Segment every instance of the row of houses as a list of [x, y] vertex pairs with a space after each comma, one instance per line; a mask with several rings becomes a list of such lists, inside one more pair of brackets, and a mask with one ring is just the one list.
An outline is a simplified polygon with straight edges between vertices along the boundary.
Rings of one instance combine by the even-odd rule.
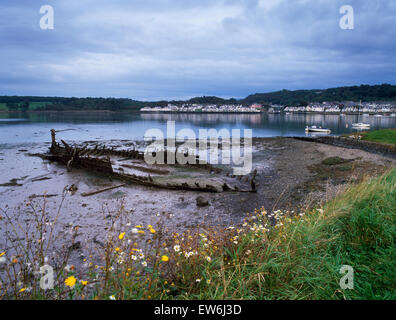
[[223, 113], [227, 112], [232, 113], [258, 113], [266, 110], [270, 113], [279, 113], [283, 112], [288, 113], [367, 113], [396, 113], [396, 102], [392, 103], [365, 103], [345, 102], [341, 103], [331, 102], [325, 102], [321, 103], [311, 103], [305, 106], [293, 106], [273, 105], [267, 110], [261, 104], [253, 104], [249, 106], [244, 106], [241, 104], [230, 104], [220, 105], [212, 104], [208, 105], [198, 104], [185, 104], [179, 105], [169, 104], [165, 107], [146, 107], [141, 109], [141, 112], [164, 112], [187, 113], [199, 112], [210, 113]]
[[244, 113], [248, 113], [252, 112], [257, 113], [261, 112], [262, 106], [257, 104], [254, 104], [250, 106], [236, 105], [232, 104], [228, 105], [219, 105], [211, 104], [213, 105], [190, 104], [184, 104], [179, 106], [170, 104], [166, 107], [146, 107], [139, 110], [142, 112], [180, 112], [184, 113], [189, 112], [202, 112], [209, 113], [211, 112], [216, 113], [225, 112]]
[[359, 103], [357, 104], [353, 102], [339, 103], [333, 103], [325, 102], [323, 103], [311, 103], [306, 106], [287, 106], [282, 108], [282, 112], [306, 112], [329, 113], [360, 113], [358, 112], [367, 113], [392, 113], [396, 112], [396, 103]]

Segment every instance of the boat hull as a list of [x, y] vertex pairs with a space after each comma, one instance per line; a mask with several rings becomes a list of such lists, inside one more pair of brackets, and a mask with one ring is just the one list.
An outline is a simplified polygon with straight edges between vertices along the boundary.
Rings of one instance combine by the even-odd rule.
[[331, 133], [331, 130], [329, 129], [313, 128], [306, 128], [305, 131], [308, 132], [324, 133]]
[[369, 128], [372, 126], [369, 124], [363, 124], [355, 123], [357, 124], [352, 124], [352, 127], [357, 128]]

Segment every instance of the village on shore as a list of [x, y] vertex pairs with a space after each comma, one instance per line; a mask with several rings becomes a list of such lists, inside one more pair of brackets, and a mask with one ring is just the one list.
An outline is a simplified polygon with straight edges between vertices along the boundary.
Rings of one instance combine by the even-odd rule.
[[249, 106], [238, 104], [225, 104], [221, 105], [215, 104], [184, 104], [180, 105], [170, 104], [166, 107], [161, 107], [157, 106], [141, 108], [140, 112], [151, 112], [155, 113], [159, 112], [176, 113], [256, 113], [266, 112], [271, 113], [322, 113], [345, 114], [356, 114], [360, 113], [390, 115], [396, 115], [396, 101], [394, 102], [341, 102], [343, 103], [333, 102], [311, 103], [304, 106], [288, 106], [275, 104], [265, 105], [255, 103]]

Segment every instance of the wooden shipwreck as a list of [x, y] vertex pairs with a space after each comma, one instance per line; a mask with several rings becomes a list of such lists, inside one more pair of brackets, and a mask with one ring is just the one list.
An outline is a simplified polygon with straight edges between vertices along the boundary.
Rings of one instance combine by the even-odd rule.
[[[122, 186], [126, 184], [136, 184], [151, 187], [173, 190], [184, 190], [204, 192], [256, 192], [254, 181], [257, 172], [254, 172], [250, 178], [244, 181], [249, 182], [242, 186], [239, 179], [228, 177], [224, 177], [224, 181], [216, 184], [212, 183], [193, 182], [188, 179], [184, 181], [170, 182], [165, 179], [157, 179], [155, 174], [165, 174], [169, 172], [168, 170], [128, 164], [124, 164], [116, 171], [113, 167], [112, 159], [118, 158], [119, 161], [132, 160], [132, 161], [144, 163], [144, 153], [135, 149], [127, 150], [118, 150], [104, 146], [100, 147], [97, 145], [93, 148], [86, 145], [78, 147], [69, 145], [68, 143], [61, 139], [59, 144], [56, 140], [56, 131], [52, 128], [51, 133], [52, 142], [48, 153], [44, 155], [45, 159], [58, 162], [64, 164], [69, 172], [74, 168], [78, 168], [94, 172], [98, 174], [122, 181]], [[198, 164], [194, 165], [183, 165], [189, 167], [194, 166], [197, 168], [206, 170], [211, 173], [219, 173], [221, 170], [209, 164]], [[141, 175], [126, 173], [121, 167], [127, 168], [138, 169], [146, 173], [146, 175]], [[166, 162], [166, 152], [164, 152]]]

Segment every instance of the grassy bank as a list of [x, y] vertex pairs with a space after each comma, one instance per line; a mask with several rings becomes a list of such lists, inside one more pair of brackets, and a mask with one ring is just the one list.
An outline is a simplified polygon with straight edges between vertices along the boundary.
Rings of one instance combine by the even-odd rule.
[[[395, 281], [396, 277], [395, 259], [396, 255], [396, 168], [377, 178], [368, 178], [359, 184], [350, 186], [347, 190], [321, 208], [306, 212], [292, 213], [278, 211], [268, 215], [264, 209], [258, 210], [238, 226], [223, 227], [203, 225], [180, 234], [169, 234], [160, 220], [155, 226], [125, 226], [122, 222], [122, 207], [117, 222], [112, 222], [107, 240], [85, 263], [82, 270], [66, 265], [66, 259], [56, 274], [57, 283], [54, 290], [43, 292], [30, 278], [14, 280], [13, 285], [3, 297], [21, 299], [235, 299], [396, 299]], [[340, 269], [344, 264], [354, 268], [354, 289], [341, 290], [339, 283], [341, 278]], [[10, 275], [18, 262], [22, 267], [26, 262], [24, 257], [9, 257], [10, 253], [3, 253], [11, 265], [8, 269]], [[145, 248], [137, 241], [137, 237], [147, 237]], [[45, 262], [44, 254], [39, 251], [34, 255]]]
[[361, 139], [368, 141], [372, 141], [381, 143], [392, 144], [396, 144], [396, 129], [385, 129], [381, 130], [371, 131], [363, 133], [362, 132], [363, 138]]

